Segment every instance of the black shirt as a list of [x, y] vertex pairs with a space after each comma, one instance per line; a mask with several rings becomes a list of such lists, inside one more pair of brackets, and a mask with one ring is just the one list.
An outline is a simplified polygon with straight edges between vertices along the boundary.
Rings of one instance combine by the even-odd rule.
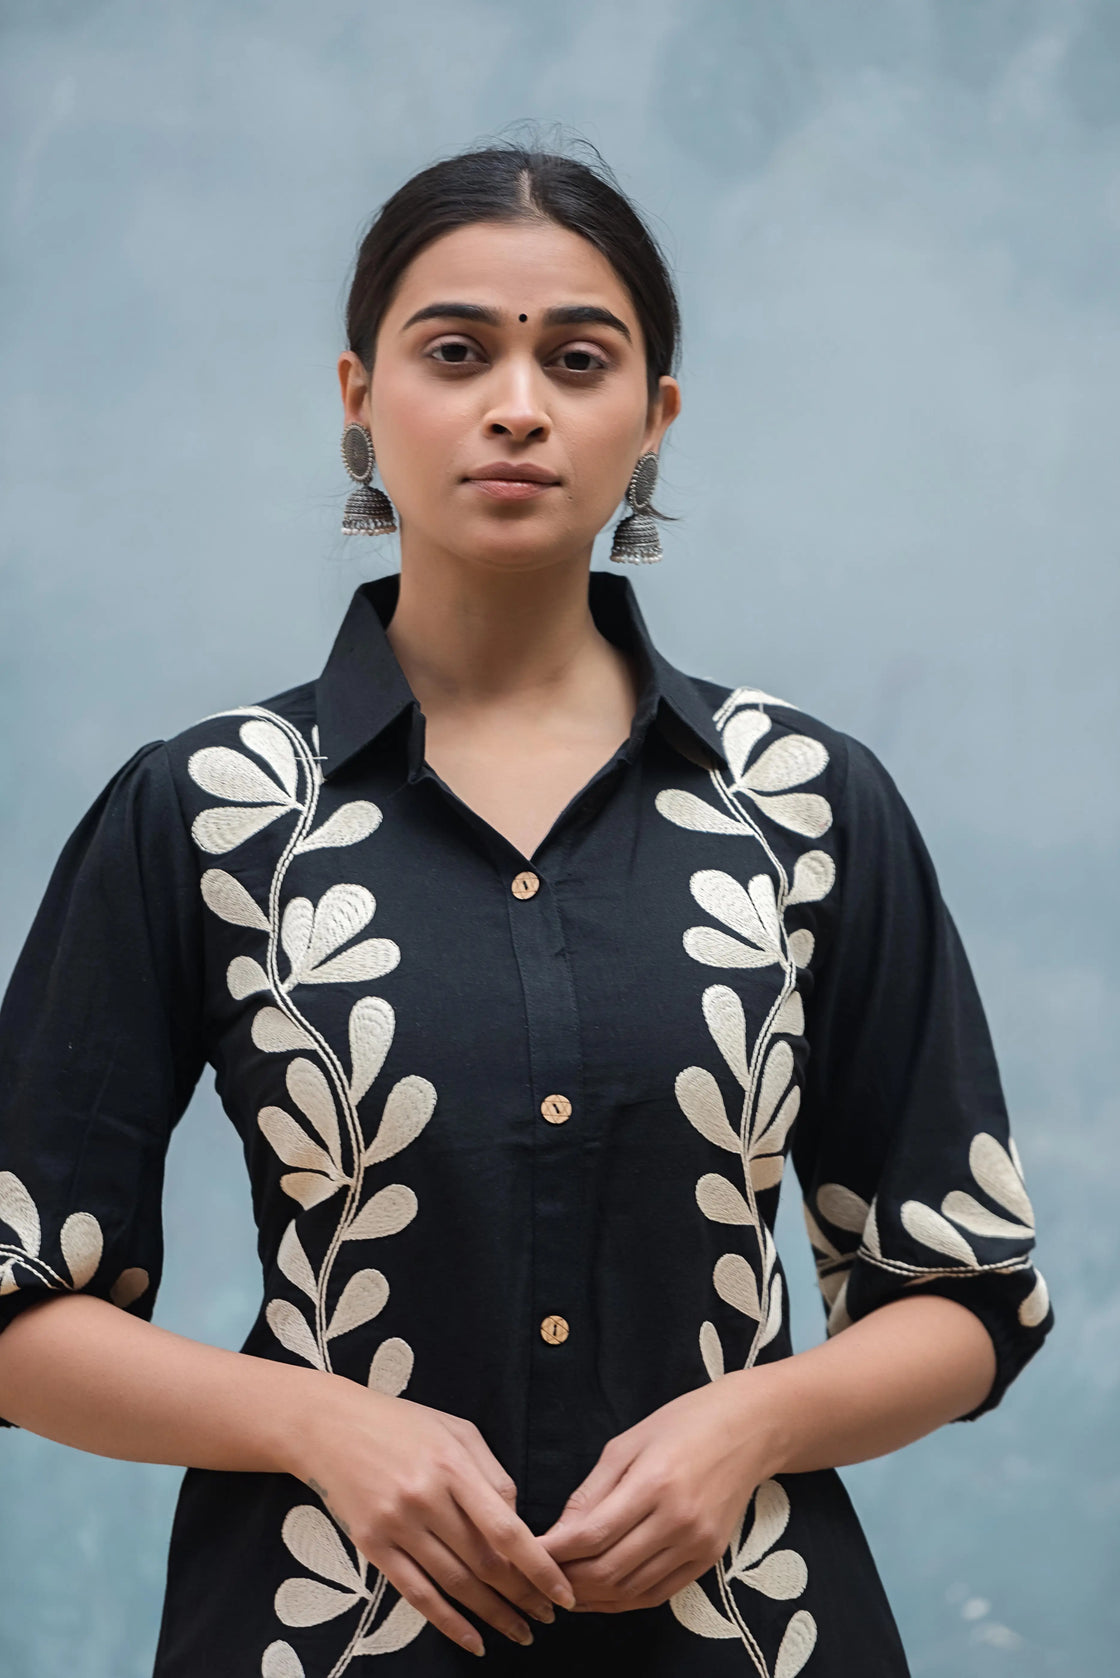
[[[786, 1154], [800, 1184], [830, 1332], [912, 1291], [948, 1294], [978, 1314], [996, 1345], [998, 1377], [971, 1419], [993, 1407], [1053, 1323], [1043, 1281], [1030, 1263], [1033, 1223], [978, 994], [921, 838], [890, 777], [868, 749], [768, 694], [686, 678], [651, 646], [628, 582], [593, 573], [590, 603], [601, 632], [636, 658], [643, 684], [629, 739], [568, 805], [530, 859], [474, 814], [424, 762], [424, 720], [385, 635], [398, 578], [359, 588], [320, 679], [143, 748], [117, 773], [65, 847], [12, 978], [0, 1022], [0, 1326], [45, 1290], [82, 1288], [148, 1319], [161, 1275], [161, 1181], [168, 1140], [207, 1062], [244, 1148], [259, 1231], [264, 1297], [244, 1351], [323, 1369], [473, 1420], [518, 1487], [518, 1511], [538, 1533], [551, 1524], [610, 1438], [707, 1379], [791, 1354], [782, 1266], [771, 1237]], [[157, 1678], [465, 1673], [475, 1659], [429, 1625], [353, 1548], [294, 1476], [186, 1471], [171, 1542]], [[647, 1676], [905, 1674], [896, 1627], [840, 1476], [826, 1469], [765, 1481], [724, 1559], [667, 1604], [623, 1615], [559, 1614], [524, 1651], [482, 1623], [491, 1669], [560, 1670], [594, 1657]]]

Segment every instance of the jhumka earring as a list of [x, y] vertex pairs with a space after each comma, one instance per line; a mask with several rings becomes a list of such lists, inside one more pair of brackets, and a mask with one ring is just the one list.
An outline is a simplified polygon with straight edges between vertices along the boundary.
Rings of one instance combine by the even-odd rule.
[[387, 495], [371, 483], [375, 465], [371, 433], [366, 427], [356, 422], [348, 422], [344, 429], [341, 444], [342, 459], [348, 474], [357, 485], [346, 502], [341, 528], [343, 533], [374, 535], [393, 533], [397, 528], [394, 509]]
[[626, 500], [632, 511], [615, 527], [610, 559], [617, 563], [654, 563], [663, 558], [658, 528], [649, 510], [658, 477], [659, 466], [657, 453], [647, 452], [638, 459], [626, 491]]

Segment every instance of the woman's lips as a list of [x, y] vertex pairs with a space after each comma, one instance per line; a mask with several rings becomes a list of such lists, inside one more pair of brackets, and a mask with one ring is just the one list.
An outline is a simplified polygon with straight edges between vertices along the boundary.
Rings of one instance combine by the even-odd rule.
[[477, 477], [468, 479], [467, 482], [486, 494], [498, 500], [513, 501], [525, 500], [536, 497], [559, 486], [554, 482], [540, 482], [521, 479]]

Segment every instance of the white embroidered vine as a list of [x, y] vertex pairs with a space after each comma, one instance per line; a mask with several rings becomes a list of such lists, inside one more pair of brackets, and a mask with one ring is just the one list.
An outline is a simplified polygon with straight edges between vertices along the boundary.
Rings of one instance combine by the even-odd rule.
[[[742, 1001], [731, 987], [716, 984], [703, 991], [702, 1010], [712, 1040], [744, 1094], [738, 1124], [730, 1121], [717, 1080], [707, 1067], [688, 1067], [676, 1078], [677, 1099], [686, 1118], [712, 1144], [740, 1158], [742, 1189], [718, 1172], [703, 1173], [696, 1186], [697, 1206], [712, 1222], [749, 1227], [756, 1235], [757, 1265], [739, 1252], [727, 1252], [715, 1263], [712, 1282], [720, 1298], [755, 1324], [744, 1367], [749, 1369], [782, 1328], [782, 1286], [775, 1243], [756, 1196], [781, 1182], [787, 1140], [800, 1105], [789, 1038], [801, 1036], [805, 1025], [796, 972], [811, 960], [814, 939], [808, 929], [786, 930], [786, 909], [825, 898], [834, 885], [835, 866], [826, 852], [811, 849], [797, 859], [791, 881], [758, 823], [756, 811], [803, 837], [818, 838], [831, 826], [832, 812], [823, 796], [798, 789], [827, 766], [827, 751], [807, 735], [785, 735], [754, 756], [773, 723], [759, 707], [768, 696], [740, 688], [716, 712], [729, 773], [709, 772], [718, 805], [678, 789], [665, 790], [655, 801], [660, 814], [684, 829], [754, 841], [769, 869], [752, 874], [746, 884], [721, 870], [699, 870], [690, 880], [692, 897], [720, 928], [700, 924], [684, 932], [684, 949], [698, 964], [727, 968], [779, 968], [776, 995], [750, 1048]], [[760, 1678], [796, 1678], [817, 1644], [817, 1624], [808, 1610], [796, 1610], [787, 1624], [771, 1667], [732, 1590], [733, 1582], [784, 1602], [804, 1594], [808, 1577], [804, 1559], [792, 1548], [766, 1554], [789, 1521], [789, 1495], [776, 1480], [767, 1480], [753, 1492], [754, 1522], [744, 1543], [741, 1526], [715, 1569], [722, 1613], [696, 1580], [669, 1599], [675, 1617], [698, 1636], [741, 1639]], [[704, 1321], [699, 1332], [700, 1354], [711, 1381], [725, 1372], [724, 1349], [714, 1322]]]
[[[239, 730], [241, 743], [269, 768], [226, 746], [204, 747], [190, 757], [188, 771], [203, 790], [228, 802], [202, 811], [192, 825], [194, 840], [207, 854], [224, 854], [286, 814], [297, 818], [272, 874], [266, 907], [226, 870], [209, 868], [200, 882], [205, 903], [221, 919], [264, 936], [263, 960], [239, 955], [229, 965], [226, 984], [235, 999], [267, 995], [250, 1026], [253, 1043], [264, 1052], [295, 1054], [286, 1069], [285, 1088], [300, 1121], [285, 1107], [269, 1104], [258, 1113], [258, 1126], [287, 1170], [280, 1185], [305, 1213], [341, 1192], [343, 1201], [326, 1251], [316, 1270], [299, 1235], [297, 1213], [281, 1238], [276, 1262], [284, 1277], [309, 1301], [309, 1310], [281, 1297], [268, 1301], [265, 1319], [284, 1348], [318, 1369], [332, 1370], [331, 1343], [376, 1318], [388, 1301], [390, 1285], [382, 1270], [371, 1266], [352, 1273], [328, 1314], [329, 1284], [343, 1243], [387, 1239], [411, 1223], [419, 1208], [412, 1188], [394, 1181], [364, 1199], [365, 1172], [403, 1150], [419, 1135], [433, 1113], [437, 1094], [428, 1080], [413, 1074], [400, 1079], [388, 1090], [373, 1138], [367, 1145], [357, 1109], [382, 1071], [396, 1029], [393, 1009], [385, 999], [369, 995], [356, 1001], [349, 1016], [349, 1071], [293, 999], [300, 986], [376, 980], [396, 968], [401, 954], [393, 940], [371, 937], [352, 942], [369, 925], [377, 908], [372, 892], [359, 884], [335, 883], [317, 901], [293, 897], [281, 908], [282, 887], [294, 857], [312, 850], [353, 845], [376, 831], [382, 819], [377, 806], [363, 799], [347, 802], [315, 828], [321, 780], [316, 754], [287, 720], [257, 707], [222, 715], [248, 717]], [[392, 1652], [413, 1640], [427, 1620], [402, 1597], [371, 1632], [388, 1582], [355, 1551], [355, 1558], [324, 1510], [301, 1504], [286, 1516], [281, 1535], [291, 1555], [318, 1578], [299, 1576], [284, 1581], [275, 1595], [276, 1615], [286, 1627], [316, 1626], [360, 1606], [357, 1625], [328, 1675], [336, 1678], [359, 1656]], [[373, 1389], [398, 1397], [410, 1378], [414, 1355], [406, 1340], [391, 1336], [374, 1353], [367, 1381]], [[262, 1654], [261, 1678], [304, 1678], [304, 1667], [291, 1643], [276, 1639]]]
[[[800, 1103], [789, 1038], [804, 1034], [804, 1016], [795, 978], [813, 957], [814, 937], [806, 928], [787, 932], [784, 913], [793, 905], [824, 900], [836, 881], [833, 860], [820, 849], [800, 854], [790, 881], [751, 810], [810, 840], [824, 835], [833, 820], [827, 800], [803, 787], [826, 767], [829, 755], [821, 743], [805, 735], [787, 734], [757, 752], [773, 726], [762, 706], [779, 702], [755, 689], [736, 689], [716, 712], [729, 772], [710, 771], [716, 804], [675, 788], [659, 794], [656, 805], [663, 817], [691, 831], [752, 839], [770, 867], [743, 882], [719, 870], [700, 870], [689, 882], [694, 899], [719, 926], [699, 925], [684, 933], [684, 948], [696, 962], [721, 968], [780, 968], [777, 995], [748, 1054], [743, 1006], [732, 988], [716, 984], [703, 992], [702, 1007], [711, 1038], [745, 1095], [738, 1127], [730, 1123], [717, 1080], [705, 1067], [689, 1067], [677, 1077], [677, 1098], [686, 1117], [709, 1142], [741, 1158], [743, 1190], [718, 1173], [705, 1173], [697, 1183], [696, 1203], [711, 1221], [752, 1227], [757, 1239], [757, 1265], [736, 1251], [724, 1254], [714, 1266], [713, 1285], [723, 1300], [756, 1324], [744, 1367], [749, 1368], [782, 1327], [783, 1307], [773, 1239], [758, 1209], [757, 1194], [780, 1183], [788, 1137]], [[984, 1264], [961, 1231], [1000, 1241], [1033, 1237], [1034, 1221], [1016, 1148], [982, 1132], [970, 1144], [969, 1165], [976, 1186], [1000, 1208], [1000, 1213], [960, 1188], [945, 1194], [939, 1212], [914, 1199], [902, 1203], [900, 1220], [910, 1238], [952, 1260], [949, 1267], [931, 1268], [886, 1257], [881, 1250], [874, 1205], [839, 1183], [824, 1184], [815, 1195], [820, 1221], [858, 1240], [828, 1237], [807, 1204], [804, 1209], [831, 1335], [848, 1325], [847, 1283], [856, 1255], [913, 1283], [944, 1275], [1027, 1270], [1036, 1280], [1018, 1310], [1024, 1327], [1042, 1323], [1049, 1308], [1046, 1284], [1023, 1253]], [[783, 1601], [802, 1594], [808, 1579], [802, 1558], [789, 1549], [758, 1560], [788, 1519], [788, 1498], [779, 1483], [768, 1480], [754, 1493], [755, 1523], [745, 1546], [738, 1532], [715, 1570], [722, 1613], [696, 1581], [670, 1599], [674, 1615], [702, 1637], [741, 1637], [760, 1678], [794, 1678], [809, 1659], [818, 1637], [814, 1616], [800, 1609], [789, 1620], [772, 1668], [743, 1617], [731, 1583], [747, 1584]], [[710, 1380], [724, 1374], [724, 1351], [715, 1325], [707, 1320], [700, 1328], [700, 1352]]]

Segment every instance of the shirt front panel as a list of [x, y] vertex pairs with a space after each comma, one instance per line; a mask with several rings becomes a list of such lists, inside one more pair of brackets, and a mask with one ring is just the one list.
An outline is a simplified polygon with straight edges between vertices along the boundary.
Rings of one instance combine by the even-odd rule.
[[[529, 862], [428, 775], [408, 780], [394, 751], [324, 785], [286, 717], [264, 709], [208, 722], [205, 745], [187, 741], [182, 804], [202, 845], [227, 839], [230, 805], [213, 806], [214, 765], [249, 782], [252, 744], [268, 748], [291, 781], [282, 738], [298, 766], [293, 806], [226, 852], [202, 855], [211, 1032], [220, 1093], [248, 1148], [268, 1298], [248, 1349], [299, 1356], [365, 1382], [380, 1339], [407, 1358], [410, 1397], [473, 1418], [516, 1481], [526, 1517], [548, 1525], [609, 1438], [705, 1378], [698, 1333], [707, 1316], [723, 1319], [732, 1364], [750, 1352], [750, 1321], [711, 1296], [711, 1271], [734, 1237], [745, 1264], [758, 1236], [699, 1216], [695, 1185], [711, 1164], [709, 1142], [681, 1113], [677, 1077], [711, 1054], [699, 972], [681, 944], [693, 872], [722, 858], [717, 836], [691, 834], [656, 813], [658, 795], [709, 777], [655, 733], [630, 762], [620, 752]], [[786, 980], [774, 963], [729, 973], [746, 1034], [756, 1038]], [[377, 1313], [331, 1332], [342, 1300], [361, 1286]], [[370, 1159], [386, 1122], [400, 1146]], [[384, 1230], [364, 1207], [380, 1198], [388, 1209]], [[343, 846], [324, 843], [334, 831], [362, 833]], [[525, 899], [512, 888], [528, 873], [536, 889]], [[674, 1328], [690, 1314], [696, 1329], [687, 1339]], [[762, 1191], [772, 1218], [776, 1183]]]
[[[158, 1182], [150, 1172], [185, 1101], [201, 1044], [245, 1147], [259, 1229], [264, 1292], [246, 1351], [323, 1370], [472, 1420], [517, 1483], [519, 1512], [542, 1531], [612, 1438], [683, 1392], [790, 1351], [785, 1280], [771, 1234], [786, 1157], [795, 1158], [830, 1331], [916, 1286], [962, 1299], [991, 1329], [1001, 1367], [989, 1408], [1050, 1327], [1044, 1285], [1028, 1261], [1033, 1227], [979, 1004], [920, 839], [888, 777], [863, 748], [767, 694], [688, 680], [659, 659], [625, 593], [592, 581], [599, 624], [636, 655], [644, 684], [632, 735], [527, 859], [464, 806], [424, 764], [422, 721], [382, 632], [392, 590], [359, 591], [320, 683], [209, 719], [124, 769], [64, 856], [6, 1004], [0, 1046], [8, 1097], [1, 1213], [18, 1237], [0, 1248], [0, 1306], [9, 1311], [38, 1288], [69, 1285], [61, 1268], [96, 1223], [103, 1258], [74, 1280], [147, 1315], [158, 1279]], [[371, 1670], [388, 1653], [413, 1672], [455, 1671], [460, 1656], [358, 1555], [296, 1480], [189, 1472], [175, 1523], [158, 1678], [184, 1678], [208, 1662], [279, 1678]], [[886, 1601], [837, 1477], [830, 1472], [769, 1480], [752, 1499], [726, 1556], [700, 1580], [623, 1630], [578, 1615], [544, 1647], [570, 1658], [620, 1635], [648, 1674], [799, 1671], [906, 1670]], [[80, 1105], [55, 1070], [76, 1042], [95, 1115], [78, 1174], [66, 1168]], [[74, 987], [76, 971], [99, 973], [97, 988]]]

